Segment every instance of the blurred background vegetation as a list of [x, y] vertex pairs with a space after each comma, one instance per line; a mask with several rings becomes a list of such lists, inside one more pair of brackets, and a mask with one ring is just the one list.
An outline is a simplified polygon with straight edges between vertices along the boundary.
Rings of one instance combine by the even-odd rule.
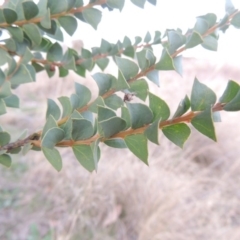
[[[80, 240], [116, 240], [182, 240], [205, 239], [236, 240], [240, 239], [240, 199], [239, 182], [240, 178], [239, 113], [226, 113], [222, 112], [222, 123], [216, 123], [216, 132], [218, 139], [217, 144], [192, 130], [192, 135], [182, 151], [164, 137], [160, 138], [160, 146], [150, 145], [149, 168], [125, 149], [112, 149], [101, 144], [102, 155], [99, 165], [98, 173], [89, 173], [81, 167], [72, 154], [71, 149], [62, 149], [63, 160], [63, 169], [59, 174], [52, 168], [41, 152], [30, 152], [25, 156], [15, 157], [12, 167], [8, 169], [0, 166], [0, 239], [7, 240], [35, 240], [39, 239], [52, 240]], [[13, 134], [19, 135], [19, 129], [29, 128], [31, 132], [42, 127], [46, 109], [46, 98], [54, 99], [63, 95], [69, 96], [74, 90], [74, 81], [86, 84], [94, 92], [97, 88], [90, 76], [83, 80], [72, 74], [66, 78], [60, 80], [56, 77], [50, 79], [43, 73], [40, 73], [37, 82], [24, 87], [16, 88], [17, 93], [22, 100], [21, 104], [23, 112], [9, 108], [10, 114], [1, 116], [3, 125]], [[229, 65], [188, 58], [183, 61], [184, 73], [183, 79], [173, 72], [161, 73], [161, 86], [158, 90], [153, 86], [152, 90], [169, 103], [170, 109], [175, 110], [179, 101], [185, 94], [189, 94], [195, 75], [202, 82], [209, 86], [220, 95], [227, 83], [227, 79], [233, 79], [239, 83], [240, 69]]]

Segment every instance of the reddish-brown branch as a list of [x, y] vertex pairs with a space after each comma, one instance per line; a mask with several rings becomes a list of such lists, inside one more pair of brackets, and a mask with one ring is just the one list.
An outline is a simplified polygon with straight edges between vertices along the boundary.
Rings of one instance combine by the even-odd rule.
[[16, 141], [12, 143], [6, 144], [5, 146], [1, 146], [0, 149], [0, 151], [5, 150], [8, 152], [12, 150], [13, 149], [21, 147], [25, 145], [26, 144], [34, 142], [37, 142], [40, 137], [37, 133], [33, 133], [35, 134], [32, 134], [24, 139], [21, 139]]
[[[64, 16], [68, 14], [73, 14], [78, 12], [82, 12], [86, 9], [91, 8], [98, 5], [102, 5], [106, 3], [106, 0], [99, 0], [93, 3], [90, 3], [85, 6], [84, 6], [77, 8], [70, 9], [69, 11], [65, 11], [60, 13], [50, 15], [50, 18], [53, 19], [57, 19], [62, 16]], [[38, 17], [28, 20], [22, 20], [14, 22], [14, 25], [19, 26], [21, 26], [25, 24], [32, 23], [39, 23], [44, 18], [42, 17]], [[13, 24], [4, 23], [0, 23], [0, 28], [5, 28], [10, 26]]]
[[[235, 12], [231, 14], [228, 18], [228, 20], [224, 25], [220, 26], [219, 25], [219, 23], [217, 23], [206, 31], [203, 35], [202, 33], [202, 38], [206, 37], [207, 36], [208, 36], [213, 33], [220, 27], [223, 27], [230, 24], [231, 19], [238, 13], [240, 12], [240, 11], [235, 11]], [[173, 58], [180, 54], [182, 52], [186, 50], [185, 46], [184, 46], [180, 48], [174, 52], [171, 56]]]
[[[104, 138], [97, 134], [90, 138], [89, 139], [76, 141], [70, 140], [66, 140], [58, 143], [56, 146], [61, 147], [71, 147], [75, 145], [90, 145], [90, 144], [98, 139], [102, 142], [103, 142], [109, 139], [120, 138], [124, 139], [126, 136], [145, 133], [144, 132], [149, 125], [145, 125], [145, 126], [135, 129], [131, 128], [125, 131], [120, 132], [114, 135], [109, 138]], [[198, 115], [202, 111], [198, 111], [194, 112], [191, 111], [181, 116], [173, 119], [167, 120], [160, 122], [159, 127], [159, 129], [161, 129], [167, 126], [168, 126], [180, 123], [190, 123], [194, 117]], [[220, 103], [216, 103], [212, 108], [213, 113], [214, 112], [223, 110], [224, 104]], [[36, 140], [30, 142], [35, 146], [39, 147], [42, 145], [41, 144], [40, 140], [36, 141]]]

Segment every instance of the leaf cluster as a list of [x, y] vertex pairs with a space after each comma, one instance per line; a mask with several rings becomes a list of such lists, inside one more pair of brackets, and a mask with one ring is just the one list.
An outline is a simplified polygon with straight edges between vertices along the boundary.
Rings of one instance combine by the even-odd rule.
[[[0, 114], [5, 114], [8, 107], [19, 108], [19, 97], [13, 93], [17, 86], [36, 81], [36, 74], [41, 71], [46, 71], [51, 78], [57, 71], [60, 77], [66, 77], [71, 70], [84, 77], [87, 71], [91, 72], [96, 65], [101, 71], [92, 75], [98, 86], [98, 97], [91, 102], [91, 92], [86, 86], [75, 83], [75, 93], [68, 97], [62, 96], [58, 98], [58, 103], [48, 98], [47, 103], [46, 121], [42, 130], [29, 136], [21, 135], [17, 141], [11, 142], [10, 134], [1, 129], [0, 134], [0, 163], [8, 167], [11, 165], [11, 154], [16, 154], [21, 151], [25, 154], [30, 150], [40, 150], [56, 170], [60, 171], [62, 167], [62, 160], [58, 147], [70, 147], [79, 163], [89, 171], [97, 170], [98, 163], [101, 155], [100, 142], [115, 148], [127, 148], [143, 162], [148, 165], [148, 140], [159, 145], [159, 129], [172, 142], [182, 148], [191, 133], [190, 124], [201, 133], [213, 140], [216, 141], [214, 122], [219, 111], [240, 111], [240, 96], [239, 85], [234, 81], [230, 80], [219, 100], [213, 90], [201, 83], [195, 78], [190, 96], [185, 96], [178, 106], [177, 110], [171, 115], [168, 104], [162, 99], [150, 92], [148, 87], [149, 81], [159, 86], [159, 71], [175, 71], [182, 76], [182, 58], [181, 53], [188, 49], [200, 45], [207, 50], [216, 51], [218, 46], [219, 31], [226, 31], [230, 25], [240, 29], [240, 12], [232, 7], [221, 20], [217, 21], [216, 15], [212, 13], [197, 17], [195, 25], [185, 33], [178, 29], [169, 29], [163, 34], [157, 30], [152, 36], [148, 31], [144, 37], [136, 36], [134, 42], [127, 36], [115, 43], [111, 43], [103, 38], [99, 47], [94, 47], [90, 50], [83, 48], [80, 53], [71, 48], [64, 51], [60, 43], [63, 39], [63, 30], [72, 37], [78, 27], [79, 21], [91, 25], [95, 30], [102, 19], [102, 12], [99, 7], [106, 8], [110, 11], [117, 9], [121, 11], [125, 5], [125, 0], [91, 0], [87, 5], [81, 0], [63, 0], [59, 1], [51, 0], [40, 0], [37, 4], [30, 0], [10, 0], [5, 2], [0, 10], [0, 25], [1, 31], [7, 31], [10, 37], [0, 42]], [[115, 64], [118, 70], [116, 76], [104, 72], [111, 59]], [[155, 5], [157, 0], [130, 0], [136, 6], [144, 8], [146, 2]], [[155, 55], [153, 45], [162, 45], [161, 56]], [[139, 98], [140, 103], [131, 103], [131, 97]], [[116, 92], [123, 92], [126, 96], [122, 99]]]

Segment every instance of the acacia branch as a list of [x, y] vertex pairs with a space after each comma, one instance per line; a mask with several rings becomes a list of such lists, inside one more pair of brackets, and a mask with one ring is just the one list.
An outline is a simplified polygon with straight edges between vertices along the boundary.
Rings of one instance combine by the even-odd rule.
[[[93, 3], [90, 3], [85, 6], [80, 7], [78, 8], [74, 8], [70, 9], [70, 10], [55, 14], [50, 15], [50, 19], [57, 19], [60, 17], [70, 14], [79, 13], [77, 12], [82, 12], [86, 9], [91, 8], [98, 5], [102, 5], [106, 3], [106, 0], [99, 0]], [[15, 20], [14, 25], [18, 26], [22, 26], [25, 24], [33, 23], [35, 24], [41, 22], [41, 20], [44, 18], [42, 17], [36, 17], [29, 20], [22, 20], [16, 21]], [[13, 25], [11, 24], [13, 23], [9, 24], [5, 22], [6, 23], [0, 23], [0, 28], [5, 28]]]
[[[71, 140], [67, 140], [59, 142], [56, 146], [61, 147], [71, 147], [75, 145], [90, 145], [90, 144], [98, 139], [102, 142], [112, 139], [119, 138], [123, 139], [128, 136], [131, 135], [139, 134], [143, 134], [145, 130], [149, 127], [150, 124], [145, 125], [145, 126], [135, 129], [130, 128], [130, 129], [123, 131], [120, 132], [108, 138], [105, 138], [97, 134], [90, 138], [85, 140], [81, 140], [75, 141]], [[190, 123], [194, 117], [195, 117], [203, 111], [190, 111], [182, 116], [174, 118], [174, 119], [167, 120], [160, 122], [159, 127], [159, 129], [163, 129], [162, 128], [180, 123]], [[216, 103], [212, 108], [212, 112], [221, 111], [222, 111], [225, 104], [221, 103]], [[32, 143], [37, 145], [39, 148], [41, 145], [40, 139], [39, 141], [32, 141]]]
[[[76, 66], [77, 65], [80, 65], [86, 61], [90, 59], [94, 62], [98, 61], [97, 60], [109, 57], [113, 57], [113, 56], [121, 54], [124, 52], [125, 48], [122, 49], [120, 49], [116, 54], [112, 55], [111, 55], [108, 53], [97, 54], [91, 58], [82, 58], [75, 61]], [[40, 59], [34, 58], [30, 60], [32, 63], [36, 63], [44, 65], [48, 65], [58, 67], [63, 67], [64, 65], [64, 63], [60, 62], [52, 61], [45, 59]], [[21, 58], [22, 56], [13, 51], [9, 50], [6, 46], [7, 45], [0, 44], [0, 48], [1, 48], [7, 52], [11, 55], [20, 57]], [[153, 45], [148, 43], [149, 44], [143, 44], [135, 46], [132, 46], [135, 50], [139, 48], [145, 48]], [[81, 57], [80, 55], [79, 57]]]
[[9, 143], [5, 145], [0, 147], [0, 151], [2, 151], [6, 150], [7, 153], [14, 149], [21, 147], [27, 144], [32, 142], [34, 140], [39, 140], [40, 136], [36, 133], [34, 133], [30, 135], [24, 139], [21, 139], [11, 143]]
[[[240, 12], [240, 11], [236, 11], [230, 15], [229, 16], [227, 22], [222, 25], [219, 24], [221, 23], [217, 23], [209, 29], [203, 34], [202, 33], [202, 38], [206, 37], [207, 36], [208, 36], [213, 33], [219, 28], [223, 28], [229, 25], [231, 20], [236, 14]], [[185, 46], [184, 46], [180, 48], [171, 55], [173, 58], [180, 54], [182, 52], [186, 50]]]
[[[161, 122], [159, 128], [162, 128], [166, 126], [182, 122], [190, 122], [192, 118], [196, 116], [200, 112], [190, 112], [178, 118]], [[77, 142], [71, 141], [66, 141], [58, 143], [57, 146], [71, 146], [77, 144], [89, 144], [99, 138], [101, 138], [101, 142], [105, 140], [99, 135], [97, 134], [91, 138], [87, 140], [75, 141]], [[26, 145], [24, 144], [31, 142], [32, 146], [41, 147], [40, 137], [43, 131], [38, 132], [33, 134], [26, 138], [26, 142], [23, 141], [21, 146]], [[205, 33], [201, 37], [205, 37], [211, 34], [220, 27], [222, 28], [229, 25], [230, 21], [236, 14], [240, 12], [240, 11], [236, 11], [230, 15], [227, 22], [219, 26], [219, 22], [212, 27]], [[111, 137], [112, 138], [120, 137], [123, 138], [127, 135], [135, 134], [139, 133], [143, 133], [147, 126], [137, 129], [130, 129], [126, 131], [117, 134]], [[155, 69], [156, 64], [150, 67], [139, 73], [134, 77], [128, 80], [128, 82], [133, 82], [140, 78], [144, 76], [149, 72]], [[188, 49], [184, 48], [186, 47], [181, 47], [172, 54], [171, 53], [171, 57], [174, 58], [182, 52]], [[224, 104], [217, 104], [213, 106], [212, 111], [219, 111], [223, 110]], [[7, 150], [9, 145], [12, 150], [18, 141], [8, 144], [7, 145], [0, 147], [0, 150]], [[102, 97], [106, 98], [118, 91], [115, 89], [111, 89], [105, 93]], [[92, 103], [92, 102], [79, 109], [76, 110], [81, 113], [87, 110]], [[58, 125], [64, 124], [70, 117], [65, 117], [58, 121]], [[100, 0], [93, 5], [100, 5], [106, 2], [104, 0]], [[39, 137], [37, 140], [33, 140], [29, 139], [34, 135]], [[90, 8], [90, 3], [86, 7]], [[1, 23], [0, 26], [1, 28]]]

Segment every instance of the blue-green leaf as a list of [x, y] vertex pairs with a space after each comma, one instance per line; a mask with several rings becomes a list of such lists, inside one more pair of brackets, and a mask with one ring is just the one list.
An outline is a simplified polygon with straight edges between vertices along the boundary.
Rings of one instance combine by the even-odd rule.
[[144, 41], [145, 43], [149, 43], [151, 40], [151, 35], [148, 31], [145, 36]]
[[39, 29], [36, 25], [37, 24], [30, 23], [29, 24], [25, 24], [23, 25], [23, 29], [28, 36], [34, 44], [39, 45], [40, 45], [42, 40], [42, 36]]
[[126, 0], [120, 0], [122, 1], [116, 0], [107, 0], [107, 5], [112, 8], [116, 8], [120, 10], [121, 11], [122, 11], [125, 1]]
[[11, 78], [10, 81], [12, 85], [19, 85], [25, 83], [33, 82], [34, 80], [31, 75], [26, 65], [22, 64], [18, 67], [18, 68], [14, 74]]
[[98, 107], [99, 106], [104, 106], [104, 102], [102, 97], [99, 96], [97, 99], [94, 99], [96, 100], [92, 102], [89, 107], [88, 110], [92, 112], [97, 113]]
[[182, 100], [181, 101], [179, 104], [177, 109], [172, 118], [174, 119], [175, 118], [181, 116], [189, 110], [190, 106], [190, 101], [187, 95], [186, 95], [184, 99]]
[[191, 132], [189, 127], [184, 123], [177, 123], [179, 124], [170, 125], [162, 128], [163, 134], [172, 142], [178, 146], [182, 148], [184, 144], [188, 138]]
[[191, 124], [200, 132], [204, 135], [215, 141], [217, 140], [216, 138], [214, 125], [213, 122], [212, 116], [212, 112], [210, 107], [207, 108], [207, 109], [202, 112], [198, 114], [191, 120]]
[[179, 32], [175, 30], [167, 30], [168, 44], [167, 48], [168, 48], [169, 53], [172, 54], [180, 47], [184, 44], [185, 44], [186, 38], [185, 36], [184, 36]]
[[47, 7], [50, 8], [51, 14], [54, 14], [64, 12], [68, 9], [68, 4], [66, 0], [61, 0], [61, 3], [58, 2], [60, 1], [52, 0], [48, 0], [48, 4]]
[[136, 53], [136, 55], [139, 67], [142, 69], [140, 70], [144, 70], [150, 66], [148, 59], [147, 60], [146, 55], [147, 49], [145, 49], [141, 50], [142, 51]]
[[146, 0], [131, 0], [132, 3], [137, 6], [141, 8], [145, 8], [144, 7]]
[[74, 17], [70, 16], [63, 16], [58, 19], [58, 20], [61, 25], [67, 33], [71, 36], [74, 34], [77, 28], [78, 24], [77, 25], [77, 21]]
[[218, 47], [218, 40], [214, 37], [210, 35], [207, 36], [203, 38], [203, 43], [201, 44], [203, 48], [204, 47], [206, 49], [214, 51], [217, 51]]
[[185, 47], [186, 49], [195, 47], [200, 44], [204, 42], [203, 41], [202, 37], [198, 32], [194, 31], [193, 32], [187, 39], [187, 41]]
[[11, 157], [7, 154], [3, 154], [1, 155], [0, 156], [0, 164], [1, 164], [6, 167], [10, 167], [12, 163]]
[[46, 119], [48, 118], [50, 114], [54, 117], [54, 119], [58, 120], [60, 117], [61, 112], [59, 106], [51, 99], [47, 99], [47, 106]]
[[139, 69], [136, 63], [128, 59], [121, 58], [116, 56], [115, 58], [116, 60], [117, 65], [120, 70], [127, 81], [131, 79], [132, 77], [136, 76], [139, 70]]
[[[103, 53], [101, 54], [108, 53], [111, 51], [112, 47], [111, 43], [110, 43], [104, 39], [102, 39], [101, 42], [100, 50], [98, 47], [98, 52], [99, 50], [98, 54]], [[95, 49], [96, 51], [96, 48]]]
[[22, 42], [23, 40], [23, 32], [21, 28], [20, 27], [16, 27], [10, 26], [6, 28], [12, 36], [12, 37], [18, 41], [18, 42]]
[[239, 13], [235, 14], [231, 21], [231, 26], [232, 24], [235, 28], [239, 29], [240, 27], [240, 13], [238, 12]]
[[93, 77], [97, 84], [99, 89], [99, 94], [100, 96], [105, 95], [103, 94], [110, 90], [112, 84], [110, 75], [108, 74], [100, 73], [96, 73], [91, 77]]
[[41, 20], [40, 22], [40, 26], [41, 26], [46, 29], [50, 29], [54, 31], [52, 32], [55, 33], [56, 29], [56, 24], [52, 29], [52, 22], [56, 23], [54, 22], [56, 21], [51, 21], [51, 17], [50, 10], [49, 8], [44, 11], [44, 15]]
[[119, 69], [118, 74], [118, 75], [116, 90], [121, 90], [128, 89], [130, 88], [128, 83], [127, 83], [126, 79], [121, 71]]
[[122, 106], [123, 106], [124, 102], [123, 104], [123, 99], [115, 94], [112, 95], [104, 99], [104, 102], [107, 107], [108, 105], [108, 107], [113, 109], [116, 110]]
[[109, 59], [107, 58], [100, 58], [102, 59], [98, 59], [97, 58], [96, 63], [102, 71], [104, 71], [106, 67], [107, 67], [109, 63]]
[[159, 81], [159, 71], [155, 70], [151, 70], [153, 71], [148, 72], [146, 76], [148, 79], [154, 83], [159, 87], [160, 86]]
[[98, 109], [98, 121], [100, 122], [116, 116], [116, 113], [111, 109], [101, 106], [99, 106]]
[[236, 9], [233, 4], [232, 1], [233, 0], [225, 0], [225, 11], [227, 14], [231, 14], [236, 11]]
[[129, 91], [135, 94], [136, 96], [137, 97], [144, 101], [145, 101], [148, 95], [148, 85], [145, 79], [140, 79], [136, 81], [135, 81], [131, 83], [130, 82], [130, 87]]
[[154, 143], [158, 145], [159, 145], [159, 139], [158, 141], [159, 132], [159, 128], [160, 120], [158, 119], [153, 122], [153, 123], [148, 126], [144, 132], [145, 135], [148, 139], [149, 140]]
[[121, 148], [119, 149], [127, 148], [127, 147], [124, 140], [120, 138], [116, 138], [112, 139], [109, 139], [104, 141], [105, 144], [111, 147], [116, 148]]
[[7, 112], [6, 107], [6, 105], [4, 101], [2, 100], [4, 99], [0, 99], [0, 115], [2, 115], [6, 113]]
[[169, 118], [170, 114], [170, 110], [168, 106], [165, 101], [162, 100], [162, 99], [155, 95], [149, 92], [149, 105], [151, 110], [152, 110], [154, 118], [153, 117], [154, 122], [156, 119], [161, 119], [161, 121], [167, 120]]
[[65, 123], [59, 126], [64, 132], [64, 139], [62, 140], [72, 140], [72, 120], [70, 117]]
[[192, 111], [200, 111], [204, 110], [209, 107], [213, 105], [216, 101], [216, 95], [210, 88], [203, 84], [199, 82], [197, 78], [195, 78], [194, 83], [192, 88], [191, 99], [191, 107]]
[[130, 151], [147, 165], [148, 165], [148, 153], [147, 138], [142, 134], [136, 134], [134, 135], [130, 135], [125, 137], [125, 142]]
[[65, 96], [61, 96], [63, 97], [59, 97], [58, 99], [62, 106], [63, 111], [62, 115], [62, 119], [63, 118], [70, 115], [72, 112], [72, 107], [71, 102], [69, 98]]
[[216, 24], [217, 18], [216, 14], [212, 13], [207, 13], [207, 14], [200, 16], [197, 18], [201, 18], [205, 20], [206, 21], [207, 21], [209, 29], [210, 28], [212, 27]]
[[222, 108], [226, 111], [239, 111], [240, 109], [240, 90], [239, 90], [235, 97]]
[[174, 67], [174, 63], [172, 58], [169, 53], [166, 49], [163, 49], [161, 57], [159, 62], [155, 65], [155, 69], [160, 70], [172, 70], [176, 69]]
[[102, 135], [106, 138], [108, 138], [116, 134], [125, 129], [126, 125], [126, 124], [125, 120], [119, 117], [112, 117], [112, 118], [99, 122], [100, 132], [104, 134]]
[[228, 83], [228, 84], [222, 96], [220, 97], [219, 102], [222, 103], [227, 103], [234, 99], [234, 98], [237, 94], [239, 92], [240, 88], [239, 84], [231, 80]]
[[58, 42], [57, 42], [53, 44], [49, 49], [47, 53], [47, 60], [52, 61], [60, 61], [62, 59], [63, 55], [63, 53], [62, 48]]
[[39, 11], [38, 6], [32, 1], [26, 1], [22, 3], [23, 10], [24, 14], [26, 20], [29, 20], [33, 18], [38, 15]]
[[72, 139], [76, 141], [78, 140], [82, 140], [86, 139], [91, 138], [94, 132], [93, 127], [91, 122], [85, 119], [73, 119], [72, 122]]
[[194, 27], [194, 30], [200, 34], [201, 35], [205, 33], [208, 29], [209, 27], [208, 23], [205, 19], [201, 18], [198, 17], [196, 23]]
[[84, 168], [91, 172], [94, 170], [95, 170], [95, 162], [92, 149], [91, 146], [87, 145], [76, 145], [72, 147], [74, 154], [77, 159]]
[[95, 29], [97, 29], [97, 27], [100, 21], [101, 21], [102, 15], [101, 11], [97, 9], [93, 8], [85, 8], [82, 13], [84, 20], [88, 23]]
[[17, 96], [13, 94], [5, 98], [4, 99], [5, 105], [8, 107], [15, 108], [19, 108], [19, 100], [18, 96]]
[[1, 131], [0, 134], [0, 146], [3, 146], [9, 143], [11, 138], [10, 134], [7, 132], [5, 132]]
[[132, 128], [134, 129], [142, 127], [147, 124], [151, 123], [153, 119], [153, 113], [148, 106], [145, 105], [140, 103], [127, 103], [127, 107], [128, 107], [131, 118]]
[[161, 32], [159, 31], [155, 31], [155, 34], [154, 39], [152, 44], [160, 44], [161, 42]]
[[42, 140], [44, 136], [49, 129], [57, 127], [56, 128], [58, 127], [56, 120], [52, 117], [54, 116], [50, 115], [49, 116], [43, 128], [42, 134], [41, 136]]
[[129, 111], [126, 107], [121, 107], [121, 118], [125, 120], [126, 124], [126, 126], [124, 130], [125, 130], [131, 127], [131, 117]]
[[42, 147], [42, 150], [44, 155], [52, 166], [58, 171], [60, 171], [62, 168], [62, 160], [60, 154], [56, 148], [51, 149], [44, 147]]
[[41, 143], [41, 146], [45, 148], [53, 149], [56, 144], [62, 140], [63, 140], [64, 136], [64, 131], [60, 128], [54, 127], [56, 128], [52, 128], [47, 131], [44, 136]]
[[76, 67], [75, 61], [72, 51], [69, 49], [68, 49], [63, 56], [62, 60], [61, 60], [63, 65], [62, 65], [65, 69], [72, 70], [76, 71], [77, 70]]
[[86, 105], [90, 100], [91, 98], [91, 91], [85, 86], [79, 83], [75, 82], [75, 90], [77, 95], [79, 96], [80, 100], [80, 104], [79, 108]]
[[11, 85], [9, 81], [5, 81], [0, 87], [0, 98], [5, 98], [11, 95]]
[[14, 23], [17, 19], [17, 17], [18, 17], [16, 12], [13, 10], [9, 8], [4, 8], [3, 10], [3, 14], [5, 19], [8, 24], [10, 24]]
[[[5, 65], [3, 64], [7, 64], [6, 63], [11, 61], [11, 58], [7, 51], [3, 50], [5, 49], [0, 48], [0, 56], [1, 54], [0, 62], [0, 66]], [[1, 75], [5, 75], [4, 74], [1, 70]]]
[[94, 162], [96, 172], [97, 171], [99, 158], [100, 158], [100, 149], [98, 145], [99, 145], [99, 141], [100, 141], [98, 138], [97, 140], [91, 143], [90, 145], [92, 150]]

